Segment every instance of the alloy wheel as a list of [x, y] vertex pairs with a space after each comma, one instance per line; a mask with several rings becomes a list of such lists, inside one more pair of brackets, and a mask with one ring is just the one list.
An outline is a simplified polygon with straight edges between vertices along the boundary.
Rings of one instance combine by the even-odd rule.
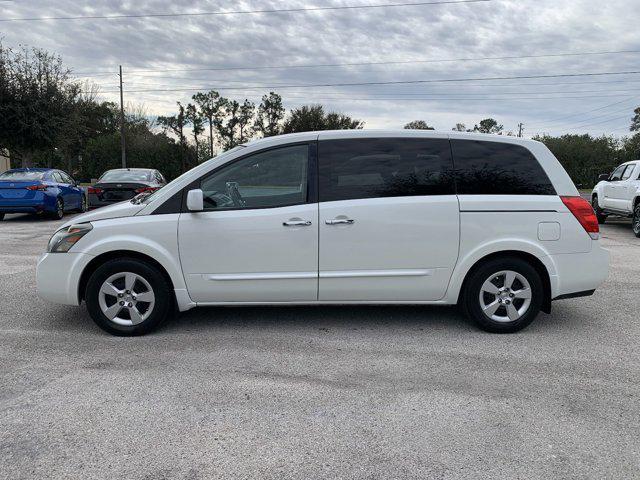
[[496, 273], [487, 278], [480, 289], [479, 300], [481, 309], [485, 316], [494, 321], [503, 323], [516, 321], [526, 314], [531, 304], [532, 292], [529, 281], [520, 273], [510, 270], [505, 270]]
[[148, 281], [138, 274], [130, 272], [122, 272], [109, 276], [102, 284], [98, 297], [98, 301], [101, 311], [110, 321], [123, 326], [130, 326], [142, 323], [151, 315], [155, 304], [155, 295], [151, 286]]
[[636, 236], [640, 236], [640, 204], [638, 204], [635, 209], [633, 219], [633, 223], [632, 225], [633, 231]]

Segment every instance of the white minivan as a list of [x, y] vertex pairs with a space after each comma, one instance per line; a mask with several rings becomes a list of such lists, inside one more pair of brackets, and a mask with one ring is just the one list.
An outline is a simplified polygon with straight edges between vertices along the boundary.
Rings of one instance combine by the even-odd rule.
[[192, 169], [156, 192], [73, 218], [53, 235], [37, 269], [38, 290], [43, 299], [76, 306], [84, 300], [93, 319], [101, 328], [115, 335], [139, 335], [153, 330], [175, 309], [184, 311], [196, 306], [229, 305], [358, 304], [410, 304], [459, 305], [482, 329], [493, 332], [516, 332], [531, 323], [540, 311], [550, 312], [551, 300], [590, 295], [607, 278], [609, 253], [600, 246], [597, 217], [552, 153], [542, 143], [510, 137], [431, 131], [350, 131], [311, 132], [271, 137], [241, 145]]

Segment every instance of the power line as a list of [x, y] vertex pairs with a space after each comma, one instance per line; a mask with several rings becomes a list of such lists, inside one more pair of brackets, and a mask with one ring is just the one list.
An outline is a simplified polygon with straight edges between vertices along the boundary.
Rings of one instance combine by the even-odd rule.
[[[403, 60], [372, 62], [357, 62], [291, 65], [244, 66], [227, 67], [188, 68], [170, 69], [148, 69], [130, 70], [130, 74], [142, 73], [163, 72], [214, 71], [230, 71], [282, 69], [317, 68], [332, 67], [348, 67], [371, 66], [438, 63], [457, 62], [484, 61], [547, 58], [582, 56], [615, 55], [620, 54], [633, 54], [640, 53], [640, 50], [623, 50], [619, 51], [570, 52], [551, 54], [521, 55], [517, 56], [475, 57], [440, 59]], [[89, 76], [110, 75], [114, 72], [103, 72], [99, 71], [94, 75], [84, 72], [78, 72], [77, 76]]]
[[[588, 114], [594, 112], [603, 110], [608, 108], [614, 106], [633, 100], [631, 97], [624, 100], [605, 105], [588, 111], [575, 114], [568, 115], [549, 120], [543, 125], [552, 125], [557, 123], [557, 120], [562, 120]], [[563, 125], [563, 123], [559, 123], [558, 125]]]
[[615, 121], [620, 120], [627, 118], [631, 123], [632, 116], [630, 113], [628, 114], [623, 116], [619, 116], [611, 118], [606, 119], [601, 121], [583, 124], [575, 127], [570, 127], [567, 129], [571, 130], [574, 130], [587, 127], [608, 123]]
[[[341, 97], [332, 97], [323, 95], [317, 96], [307, 94], [303, 96], [302, 95], [289, 97], [286, 98], [291, 99], [307, 100], [309, 102], [338, 100], [342, 102], [346, 100], [351, 101], [374, 102], [390, 101], [399, 102], [433, 102], [452, 101], [459, 102], [482, 101], [527, 101], [550, 100], [594, 99], [595, 98], [621, 98], [621, 94], [593, 96], [595, 95], [582, 96], [526, 97], [477, 97], [473, 98], [447, 97], [423, 98], [391, 97], [379, 97], [375, 98], [367, 97], [351, 97], [347, 98]], [[262, 94], [250, 94], [243, 97], [260, 99]], [[117, 94], [116, 90], [102, 93]], [[147, 93], [154, 93], [152, 92], [141, 92], [142, 94]], [[125, 93], [133, 93], [129, 91]]]
[[320, 11], [367, 9], [398, 7], [408, 7], [434, 5], [457, 4], [482, 3], [489, 2], [493, 0], [445, 0], [443, 1], [407, 2], [403, 3], [351, 5], [343, 6], [302, 7], [296, 8], [274, 9], [240, 10], [204, 12], [182, 13], [159, 13], [137, 14], [95, 15], [79, 16], [33, 17], [0, 19], [0, 22], [33, 21], [58, 20], [97, 20], [95, 19], [108, 20], [134, 18], [159, 18], [213, 16], [252, 14], [293, 13]]
[[[588, 122], [624, 112], [629, 112], [629, 115], [631, 115], [630, 111], [634, 108], [632, 106], [628, 106], [623, 109], [617, 109], [603, 114], [588, 118], [582, 118], [580, 121], [581, 123]], [[575, 124], [576, 120], [572, 120], [572, 121], [556, 123], [556, 124], [545, 125], [544, 127], [538, 127], [538, 129], [544, 128], [548, 128], [555, 129], [568, 125]], [[627, 103], [630, 99], [622, 101]], [[615, 104], [620, 103], [619, 101]]]
[[628, 71], [624, 72], [608, 72], [563, 74], [541, 75], [506, 76], [500, 77], [474, 77], [466, 78], [393, 81], [352, 82], [334, 83], [302, 84], [274, 85], [275, 84], [257, 85], [250, 85], [242, 87], [231, 87], [219, 86], [197, 88], [151, 89], [129, 90], [129, 93], [150, 92], [174, 92], [199, 90], [213, 88], [213, 89], [240, 90], [254, 88], [272, 89], [293, 88], [310, 88], [333, 87], [367, 86], [380, 85], [398, 85], [419, 84], [442, 83], [451, 83], [473, 81], [516, 80], [530, 79], [590, 77], [616, 75], [631, 75], [640, 74], [640, 71]]
[[[440, 96], [444, 95], [451, 96], [463, 96], [494, 95], [504, 96], [515, 95], [552, 95], [602, 93], [620, 93], [633, 94], [640, 93], [638, 88], [633, 89], [617, 90], [612, 89], [557, 91], [527, 91], [497, 92], [418, 92], [411, 93], [393, 92], [359, 92], [358, 95], [367, 95], [373, 98], [380, 96], [406, 96], [416, 98], [423, 96]], [[153, 84], [145, 83], [129, 82], [128, 85], [133, 85], [139, 87], [152, 86], [158, 89], [163, 88], [170, 89], [172, 85]], [[182, 86], [181, 89], [207, 90], [208, 86]], [[326, 94], [349, 97], [354, 93], [338, 92], [323, 92]], [[242, 91], [258, 91], [263, 92], [262, 89], [247, 88]], [[308, 92], [303, 92], [289, 91], [288, 94], [293, 93], [298, 93], [308, 95]], [[116, 85], [98, 85], [107, 88], [118, 86]], [[134, 92], [137, 90], [128, 90], [128, 92]]]

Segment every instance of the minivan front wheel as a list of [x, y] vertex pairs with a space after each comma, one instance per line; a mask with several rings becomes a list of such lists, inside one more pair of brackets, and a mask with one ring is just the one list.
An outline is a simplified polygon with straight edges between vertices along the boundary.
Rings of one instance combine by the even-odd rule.
[[154, 265], [134, 258], [110, 260], [102, 265], [92, 274], [87, 283], [85, 297], [88, 310], [92, 318], [99, 327], [111, 334], [121, 336], [132, 336], [146, 334], [157, 328], [167, 317], [171, 309], [172, 291], [163, 275]]
[[537, 316], [542, 305], [544, 292], [541, 278], [536, 269], [524, 260], [515, 257], [487, 261], [473, 272], [467, 282], [464, 294], [464, 306], [468, 315], [483, 330], [494, 333], [513, 333], [521, 330], [529, 325]]

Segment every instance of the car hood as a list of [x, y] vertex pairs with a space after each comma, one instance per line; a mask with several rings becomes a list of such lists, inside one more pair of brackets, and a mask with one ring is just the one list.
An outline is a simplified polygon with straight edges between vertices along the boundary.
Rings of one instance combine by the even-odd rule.
[[117, 218], [134, 216], [146, 206], [145, 204], [134, 204], [129, 201], [124, 201], [86, 213], [75, 217], [64, 224], [62, 228], [75, 224]]

